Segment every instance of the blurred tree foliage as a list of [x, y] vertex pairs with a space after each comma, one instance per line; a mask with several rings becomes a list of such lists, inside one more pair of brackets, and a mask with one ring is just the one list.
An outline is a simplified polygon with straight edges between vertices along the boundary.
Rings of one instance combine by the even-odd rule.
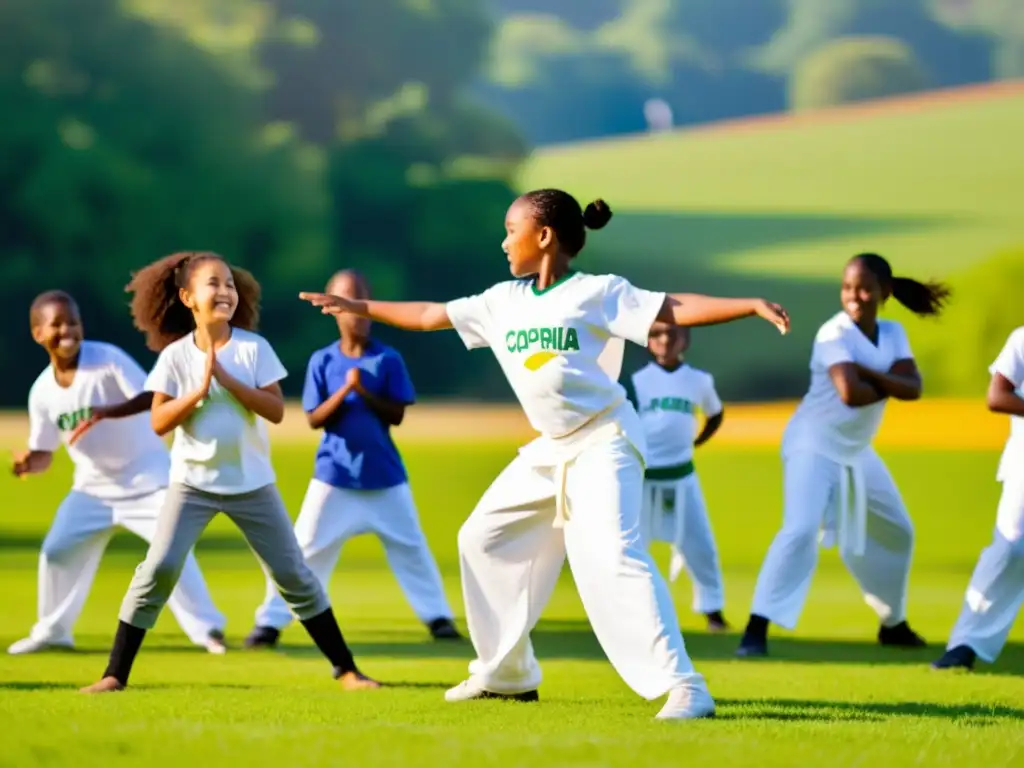
[[[613, 0], [604, 0], [587, 25], [576, 20], [586, 3], [575, 13], [536, 0], [496, 0], [504, 15], [486, 78], [477, 86], [483, 100], [515, 118], [532, 142], [548, 143], [643, 130], [642, 104], [650, 98], [661, 98], [671, 106], [676, 124], [696, 123], [787, 109], [787, 85], [804, 60], [832, 40], [849, 36], [891, 36], [906, 44], [937, 87], [989, 80], [994, 67], [1009, 72], [1018, 50], [1009, 31], [994, 39], [993, 13], [971, 15], [957, 22], [935, 9], [944, 0], [616, 0], [617, 14], [609, 7]], [[945, 0], [949, 6], [999, 5], [1002, 20], [1018, 20], [1011, 8], [1024, 9], [1018, 0]]]
[[927, 87], [929, 79], [910, 48], [899, 40], [883, 37], [842, 37], [826, 44], [803, 60], [792, 76], [790, 91], [790, 104], [793, 109], [802, 110], [831, 106], [919, 91]]
[[[900, 40], [939, 87], [1020, 71], [1020, 3], [1008, 0], [372, 0], [3, 0], [0, 11], [0, 310], [9, 330], [0, 340], [5, 371], [0, 400], [19, 404], [44, 360], [27, 333], [27, 306], [34, 292], [61, 286], [79, 296], [91, 334], [125, 346], [146, 364], [153, 360], [130, 325], [123, 288], [133, 269], [176, 249], [212, 248], [254, 271], [265, 286], [265, 331], [292, 372], [288, 392], [296, 393], [310, 349], [333, 338], [334, 325], [296, 300], [297, 290], [321, 286], [335, 269], [351, 266], [365, 270], [380, 297], [443, 299], [478, 290], [508, 274], [499, 250], [503, 209], [515, 197], [509, 182], [531, 144], [643, 130], [643, 103], [655, 96], [669, 102], [678, 124], [784, 109], [789, 80], [837, 37], [886, 36]], [[467, 358], [454, 334], [429, 334], [401, 341], [422, 395], [508, 396], [493, 360]], [[837, 83], [829, 99], [845, 93]]]

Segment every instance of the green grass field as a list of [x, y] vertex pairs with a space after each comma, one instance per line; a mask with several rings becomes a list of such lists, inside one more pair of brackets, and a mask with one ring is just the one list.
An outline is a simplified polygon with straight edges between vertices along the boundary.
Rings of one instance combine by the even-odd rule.
[[[1024, 758], [1024, 625], [1019, 623], [1001, 660], [973, 675], [933, 673], [927, 665], [941, 650], [977, 554], [989, 539], [997, 495], [994, 452], [887, 452], [915, 519], [919, 540], [911, 583], [911, 621], [934, 645], [923, 653], [882, 650], [874, 644], [875, 620], [832, 550], [824, 554], [799, 631], [775, 639], [773, 659], [741, 662], [732, 658], [737, 636], [707, 636], [690, 610], [686, 577], [673, 587], [690, 650], [720, 703], [718, 720], [693, 723], [654, 723], [659, 704], [638, 699], [614, 674], [590, 631], [567, 572], [534, 636], [546, 677], [539, 706], [493, 702], [447, 705], [442, 690], [464, 678], [471, 651], [468, 644], [433, 645], [409, 611], [374, 540], [358, 540], [347, 546], [331, 587], [336, 609], [366, 671], [394, 686], [375, 693], [347, 695], [335, 690], [326, 667], [300, 629], [290, 628], [281, 652], [252, 653], [236, 650], [263, 595], [263, 578], [231, 524], [218, 519], [197, 550], [215, 599], [228, 615], [232, 652], [218, 658], [190, 648], [166, 613], [142, 650], [128, 693], [104, 697], [82, 697], [75, 690], [101, 674], [124, 588], [144, 550], [135, 539], [115, 538], [77, 629], [78, 652], [0, 658], [0, 717], [4, 734], [0, 765], [344, 765], [565, 766], [688, 764], [704, 759], [727, 766], [792, 766], [828, 761], [836, 765], [1019, 766]], [[701, 453], [699, 464], [726, 570], [728, 617], [742, 624], [761, 557], [780, 520], [779, 462], [773, 449], [712, 447]], [[461, 621], [455, 540], [457, 529], [491, 478], [513, 454], [514, 444], [417, 445], [405, 449], [422, 518]], [[63, 456], [55, 473], [25, 483], [0, 478], [5, 503], [0, 525], [0, 563], [5, 591], [0, 638], [5, 645], [26, 633], [34, 619], [37, 548], [69, 480]], [[275, 446], [283, 493], [296, 511], [307, 481], [312, 447]]]
[[[920, 278], [951, 278], [1002, 249], [1024, 246], [1024, 220], [1018, 202], [1024, 179], [1024, 152], [1014, 151], [1024, 133], [1024, 86], [1008, 84], [990, 96], [930, 95], [920, 104], [869, 105], [788, 120], [749, 121], [659, 135], [558, 147], [537, 153], [521, 174], [519, 187], [563, 186], [584, 200], [604, 196], [616, 214], [611, 226], [593, 237], [579, 268], [621, 273], [641, 284], [684, 291], [772, 297], [790, 307], [794, 332], [786, 339], [752, 331], [743, 324], [702, 330], [692, 356], [695, 363], [710, 368], [725, 382], [726, 396], [760, 399], [776, 378], [804, 370], [810, 343], [821, 322], [838, 310], [838, 281], [845, 260], [859, 251], [876, 251], [890, 258], [897, 273]], [[912, 339], [921, 321], [910, 319], [907, 324]]]

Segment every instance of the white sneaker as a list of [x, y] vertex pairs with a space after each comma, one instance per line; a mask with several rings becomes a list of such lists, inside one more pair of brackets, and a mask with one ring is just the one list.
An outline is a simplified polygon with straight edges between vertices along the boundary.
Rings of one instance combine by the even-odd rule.
[[8, 648], [7, 652], [12, 655], [17, 655], [28, 654], [51, 649], [73, 649], [74, 645], [72, 640], [51, 641], [34, 639], [30, 636], [17, 641]]
[[660, 712], [656, 715], [656, 719], [678, 719], [682, 720], [706, 718], [715, 716], [715, 704], [703, 681], [683, 685], [673, 689], [669, 692], [667, 700]]
[[204, 642], [204, 646], [209, 653], [216, 655], [222, 655], [226, 654], [227, 648], [224, 636], [220, 630], [215, 630], [210, 632]]
[[472, 676], [445, 692], [445, 700], [449, 702], [459, 702], [480, 699], [500, 699], [524, 702], [535, 702], [540, 699], [536, 690], [514, 693], [499, 693], [487, 690], [478, 677]]

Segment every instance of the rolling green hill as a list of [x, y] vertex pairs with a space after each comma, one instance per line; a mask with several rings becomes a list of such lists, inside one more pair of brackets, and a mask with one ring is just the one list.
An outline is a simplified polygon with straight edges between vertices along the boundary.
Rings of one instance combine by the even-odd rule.
[[[764, 295], [787, 304], [794, 319], [794, 333], [783, 340], [770, 329], [740, 325], [700, 331], [692, 360], [714, 371], [726, 396], [741, 398], [771, 397], [803, 386], [810, 343], [819, 324], [838, 309], [838, 276], [847, 257], [867, 249], [887, 255], [897, 272], [920, 278], [955, 278], [957, 273], [983, 262], [999, 250], [1024, 244], [1024, 85], [1018, 83], [881, 104], [852, 107], [801, 117], [746, 121], [672, 133], [560, 147], [536, 153], [521, 175], [520, 187], [561, 186], [583, 199], [604, 196], [616, 213], [610, 228], [593, 236], [579, 268], [617, 271], [646, 286], [682, 291]], [[912, 340], [920, 320], [907, 321]]]

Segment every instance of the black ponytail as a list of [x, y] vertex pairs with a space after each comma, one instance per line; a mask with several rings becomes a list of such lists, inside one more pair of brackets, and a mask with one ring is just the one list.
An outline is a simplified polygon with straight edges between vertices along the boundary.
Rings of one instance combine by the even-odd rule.
[[952, 292], [945, 284], [933, 281], [923, 283], [913, 279], [904, 277], [893, 277], [891, 283], [892, 295], [898, 302], [912, 312], [920, 316], [939, 316]]
[[951, 290], [946, 284], [935, 281], [924, 283], [911, 278], [894, 276], [889, 262], [880, 255], [872, 253], [863, 253], [854, 257], [853, 261], [859, 262], [878, 279], [883, 291], [887, 289], [898, 302], [912, 312], [920, 316], [939, 316], [951, 295]]

